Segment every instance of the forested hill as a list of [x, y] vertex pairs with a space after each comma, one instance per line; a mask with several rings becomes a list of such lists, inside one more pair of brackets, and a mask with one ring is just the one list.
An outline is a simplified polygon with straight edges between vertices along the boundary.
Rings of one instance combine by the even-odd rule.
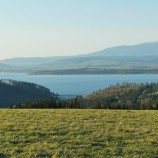
[[50, 90], [42, 86], [35, 84], [31, 83], [23, 82], [12, 80], [11, 80], [4, 79], [0, 80], [0, 108], [5, 108], [10, 106], [11, 105], [24, 102], [31, 101], [36, 101], [44, 99], [51, 99], [55, 97], [55, 94], [50, 92]]
[[158, 83], [144, 84], [136, 84], [128, 83], [124, 83], [122, 84], [118, 84], [114, 86], [112, 86], [103, 90], [100, 90], [89, 95], [85, 97], [85, 99], [87, 103], [88, 106], [93, 106], [93, 108], [99, 108], [118, 109], [158, 109]]

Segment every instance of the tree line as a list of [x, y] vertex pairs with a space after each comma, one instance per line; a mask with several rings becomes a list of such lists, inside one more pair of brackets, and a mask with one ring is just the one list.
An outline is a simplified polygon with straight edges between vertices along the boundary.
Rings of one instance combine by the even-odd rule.
[[15, 104], [10, 106], [11, 110], [13, 107], [14, 109], [18, 108], [25, 109], [34, 109], [32, 108], [37, 109], [61, 109], [65, 108], [74, 109], [79, 109], [84, 108], [82, 102], [80, 98], [73, 98], [75, 99], [65, 100], [54, 99], [48, 100], [42, 100], [34, 102], [28, 102]]
[[62, 100], [58, 99], [60, 98], [46, 99], [38, 101], [28, 102], [17, 104], [10, 106], [10, 108], [47, 108], [51, 109], [51, 108], [55, 109], [64, 108], [76, 108], [80, 109], [80, 108], [107, 109], [136, 109], [140, 110], [151, 109], [158, 110], [158, 83], [142, 83], [138, 84], [132, 83], [121, 83], [123, 84], [118, 84], [114, 85], [102, 90], [100, 90], [84, 97], [74, 98], [76, 99]]

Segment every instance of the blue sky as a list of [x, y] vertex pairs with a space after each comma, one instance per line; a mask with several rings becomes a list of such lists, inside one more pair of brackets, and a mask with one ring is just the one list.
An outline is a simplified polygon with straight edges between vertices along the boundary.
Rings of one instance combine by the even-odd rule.
[[69, 55], [73, 55], [87, 53], [118, 45], [129, 45], [146, 42], [158, 41], [158, 0], [0, 0], [0, 59], [21, 56], [46, 56]]

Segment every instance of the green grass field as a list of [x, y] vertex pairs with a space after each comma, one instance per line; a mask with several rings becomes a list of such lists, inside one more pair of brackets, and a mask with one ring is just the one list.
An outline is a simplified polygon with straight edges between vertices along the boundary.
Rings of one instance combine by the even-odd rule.
[[46, 157], [51, 158], [77, 158], [81, 157], [85, 158], [89, 157], [100, 158], [116, 157], [137, 158], [151, 158], [158, 157], [158, 111], [122, 111], [100, 110], [11, 110], [0, 110], [0, 158], [4, 157], [27, 158], [27, 157], [31, 158], [38, 157], [42, 158]]

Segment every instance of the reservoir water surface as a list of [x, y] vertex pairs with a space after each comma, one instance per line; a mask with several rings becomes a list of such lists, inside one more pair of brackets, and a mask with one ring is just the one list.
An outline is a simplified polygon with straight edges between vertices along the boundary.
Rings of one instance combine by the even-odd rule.
[[139, 74], [135, 75], [86, 75], [29, 75], [22, 73], [0, 73], [0, 79], [11, 79], [21, 81], [25, 81], [39, 84], [44, 86], [48, 88], [53, 92], [57, 93], [61, 95], [86, 95], [95, 91], [109, 87], [110, 85], [114, 85], [117, 83], [129, 82], [130, 83], [145, 83], [158, 82], [158, 75]]

